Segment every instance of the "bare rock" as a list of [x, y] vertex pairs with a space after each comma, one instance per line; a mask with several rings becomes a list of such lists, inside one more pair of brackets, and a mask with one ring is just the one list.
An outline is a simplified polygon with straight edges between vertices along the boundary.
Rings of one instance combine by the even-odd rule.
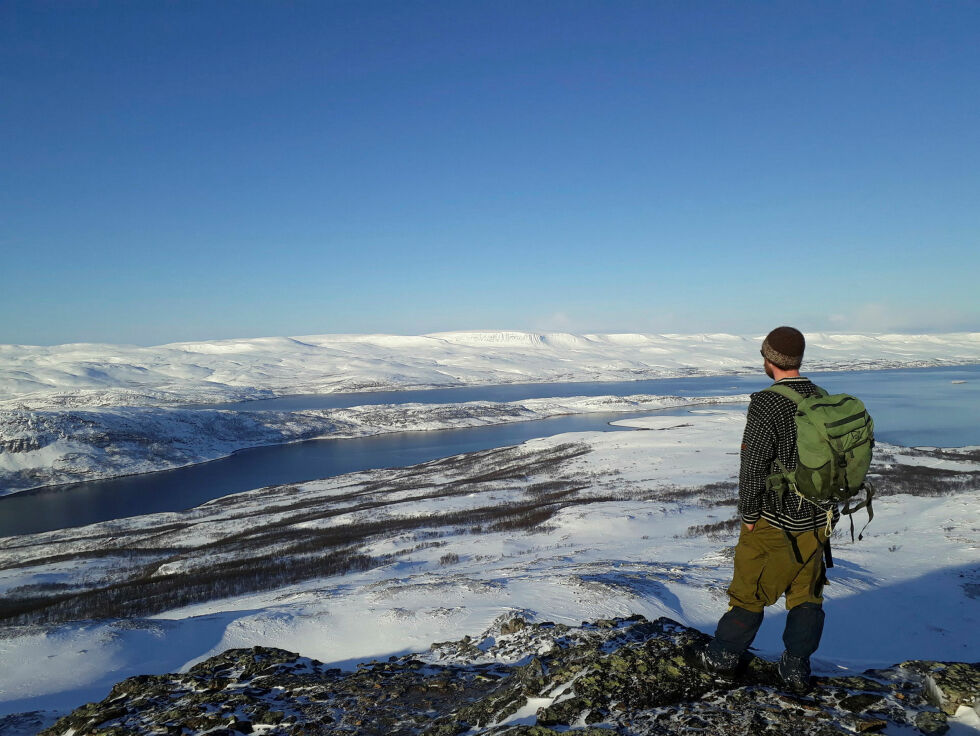
[[947, 715], [960, 705], [976, 703], [977, 665], [958, 663], [914, 662], [857, 676], [816, 679], [814, 691], [805, 697], [784, 691], [773, 663], [752, 657], [736, 681], [719, 679], [691, 665], [690, 652], [708, 637], [665, 617], [651, 622], [639, 615], [566, 626], [514, 618], [499, 621], [479, 638], [435, 644], [428, 652], [361, 664], [355, 672], [343, 672], [294, 653], [263, 647], [230, 650], [198, 664], [185, 674], [133, 677], [117, 685], [103, 702], [85, 705], [41, 733], [45, 736], [76, 734], [265, 734], [283, 736], [345, 733], [382, 736], [454, 736], [465, 733], [546, 736], [573, 730], [583, 736], [668, 736], [698, 732], [726, 736], [757, 734], [815, 736], [907, 730], [937, 736], [948, 730]]

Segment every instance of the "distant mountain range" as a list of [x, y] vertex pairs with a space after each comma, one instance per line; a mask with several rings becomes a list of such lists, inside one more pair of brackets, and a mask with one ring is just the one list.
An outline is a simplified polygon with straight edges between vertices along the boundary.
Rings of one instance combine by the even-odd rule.
[[[510, 331], [466, 331], [414, 336], [378, 335], [331, 335], [242, 339], [179, 343], [150, 347], [84, 343], [50, 346], [0, 345], [0, 409], [35, 409], [95, 406], [164, 406], [179, 403], [213, 403], [298, 394], [516, 383], [628, 380], [674, 376], [735, 374], [759, 371], [761, 336], [648, 334], [604, 334], [530, 333]], [[980, 363], [980, 332], [929, 335], [880, 334], [870, 335], [815, 333], [809, 335], [805, 366], [810, 370], [860, 369]]]

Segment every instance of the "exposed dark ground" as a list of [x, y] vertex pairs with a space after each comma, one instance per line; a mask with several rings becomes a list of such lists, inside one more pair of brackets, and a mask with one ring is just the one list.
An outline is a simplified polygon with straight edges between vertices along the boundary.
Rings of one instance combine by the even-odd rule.
[[[172, 521], [153, 527], [107, 523], [89, 527], [67, 542], [52, 544], [43, 535], [18, 538], [4, 549], [0, 570], [47, 565], [61, 561], [99, 563], [101, 575], [75, 583], [42, 583], [11, 588], [0, 602], [0, 626], [55, 623], [73, 620], [145, 616], [191, 604], [276, 588], [324, 576], [345, 574], [388, 564], [412, 549], [382, 556], [364, 552], [372, 543], [399, 534], [416, 534], [420, 548], [443, 534], [484, 534], [505, 531], [546, 530], [549, 520], [562, 509], [585, 504], [645, 499], [719, 507], [734, 506], [737, 485], [725, 481], [701, 486], [627, 489], [579, 478], [569, 464], [590, 451], [588, 445], [568, 443], [535, 452], [519, 446], [465, 454], [395, 470], [352, 474], [338, 492], [328, 496], [305, 494], [292, 485], [220, 498], [198, 508], [230, 510], [210, 542], [188, 544], [185, 538], [202, 520], [195, 510], [171, 516]], [[980, 487], [980, 471], [959, 471], [896, 463], [893, 456], [881, 452], [870, 472], [879, 496], [902, 494], [935, 497]], [[421, 502], [474, 496], [477, 500], [467, 508], [439, 513], [405, 514], [400, 510]], [[687, 536], [727, 536], [735, 531], [738, 521], [734, 518], [687, 528]], [[913, 455], [977, 462], [980, 451], [914, 450]], [[521, 489], [519, 497], [500, 504], [492, 493], [502, 488]]]
[[135, 677], [117, 684], [104, 701], [83, 706], [42, 732], [42, 736], [150, 734], [223, 735], [259, 733], [276, 735], [349, 734], [404, 736], [454, 736], [461, 733], [548, 736], [569, 730], [584, 736], [662, 736], [701, 733], [716, 736], [778, 735], [823, 736], [901, 729], [901, 733], [935, 735], [945, 733], [948, 718], [961, 705], [976, 707], [980, 696], [980, 664], [913, 661], [858, 676], [816, 678], [812, 693], [801, 695], [785, 691], [771, 662], [752, 657], [735, 681], [715, 678], [690, 665], [692, 648], [704, 643], [707, 636], [664, 617], [652, 622], [635, 616], [568, 626], [549, 623], [527, 624], [522, 618], [501, 619], [480, 638], [433, 644], [429, 652], [365, 664], [352, 673], [326, 668], [322, 663], [274, 648], [232, 649], [195, 666], [188, 673]]

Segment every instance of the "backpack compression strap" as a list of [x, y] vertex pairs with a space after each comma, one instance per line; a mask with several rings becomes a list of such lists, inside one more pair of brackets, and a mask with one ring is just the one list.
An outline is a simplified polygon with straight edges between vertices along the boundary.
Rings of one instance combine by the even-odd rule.
[[854, 541], [854, 530], [853, 513], [863, 508], [867, 508], [868, 520], [859, 533], [857, 538], [859, 541], [863, 539], [863, 533], [873, 518], [872, 498], [875, 492], [874, 486], [870, 483], [865, 481], [858, 490], [864, 490], [866, 495], [865, 499], [851, 508], [849, 499], [845, 502], [845, 506], [841, 513], [848, 515], [850, 522], [850, 527], [852, 542]]

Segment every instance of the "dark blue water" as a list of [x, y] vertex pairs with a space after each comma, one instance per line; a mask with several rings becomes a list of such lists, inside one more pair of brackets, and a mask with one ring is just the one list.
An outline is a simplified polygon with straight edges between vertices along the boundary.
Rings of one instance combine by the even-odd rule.
[[603, 430], [629, 431], [609, 426], [609, 422], [632, 416], [683, 414], [690, 409], [673, 409], [654, 412], [571, 415], [533, 421], [472, 428], [389, 433], [366, 438], [317, 440], [242, 450], [226, 458], [173, 470], [37, 489], [0, 498], [0, 536], [31, 533], [156, 512], [183, 510], [224, 495], [276, 484], [295, 483], [362, 470], [406, 466], [456, 454], [517, 444], [530, 439], [568, 432]]
[[[322, 440], [244, 450], [224, 459], [176, 470], [41, 489], [0, 498], [0, 536], [31, 533], [159, 511], [182, 510], [221, 496], [268, 485], [301, 482], [366, 469], [404, 466], [460, 453], [520, 443], [533, 438], [575, 431], [610, 430], [608, 421], [647, 414], [683, 415], [689, 409], [672, 409], [657, 412], [577, 415], [486, 427], [395, 433], [360, 439]], [[949, 368], [825, 373], [810, 376], [828, 391], [853, 393], [863, 399], [875, 419], [877, 436], [884, 441], [906, 445], [954, 446], [980, 445], [980, 366]], [[586, 395], [677, 394], [693, 396], [741, 394], [764, 388], [770, 382], [762, 375], [755, 377], [708, 377], [605, 383], [539, 384], [289, 398], [241, 404], [239, 408], [300, 409], [328, 406], [320, 401], [333, 401], [333, 407], [378, 403], [440, 403], [482, 400], [508, 401], [539, 397]]]
[[812, 374], [811, 378], [831, 393], [849, 392], [862, 399], [875, 421], [875, 435], [882, 441], [908, 446], [956, 447], [980, 444], [980, 365], [950, 368], [909, 369]]

